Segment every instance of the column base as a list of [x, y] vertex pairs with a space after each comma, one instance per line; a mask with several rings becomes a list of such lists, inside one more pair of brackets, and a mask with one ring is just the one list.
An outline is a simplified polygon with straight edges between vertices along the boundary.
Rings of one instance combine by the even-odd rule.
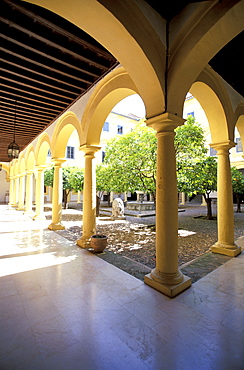
[[144, 277], [144, 282], [148, 285], [164, 294], [169, 297], [172, 298], [176, 296], [182, 292], [190, 287], [192, 283], [190, 278], [182, 274], [182, 281], [178, 283], [166, 284], [162, 281], [162, 282], [154, 280], [152, 276], [152, 272]]
[[218, 243], [218, 242], [211, 247], [211, 251], [214, 253], [216, 253], [229, 256], [231, 257], [235, 257], [239, 255], [241, 252], [241, 248], [234, 244], [235, 245], [230, 245], [222, 243]]
[[82, 236], [81, 238], [76, 241], [76, 244], [80, 247], [86, 249], [90, 248], [90, 237]]
[[34, 216], [34, 212], [32, 211], [25, 211], [24, 214], [25, 215], [32, 217]]
[[34, 221], [37, 220], [46, 220], [46, 216], [44, 214], [42, 215], [36, 215], [32, 218]]
[[48, 229], [56, 231], [54, 230], [64, 230], [65, 228], [63, 225], [59, 224], [51, 223], [48, 227]]
[[25, 207], [23, 206], [16, 208], [16, 210], [21, 211], [25, 211]]

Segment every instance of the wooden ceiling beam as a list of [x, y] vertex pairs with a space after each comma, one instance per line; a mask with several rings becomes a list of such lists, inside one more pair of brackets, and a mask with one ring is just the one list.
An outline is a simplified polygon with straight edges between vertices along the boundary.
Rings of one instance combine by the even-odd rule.
[[[9, 60], [7, 60], [0, 58], [0, 62], [5, 63], [9, 66], [10, 65], [11, 65], [21, 70], [23, 70], [35, 75], [39, 76], [47, 80], [51, 80], [61, 85], [65, 85], [73, 88], [79, 91], [77, 94], [83, 91], [85, 91], [85, 89], [76, 85], [69, 83], [66, 81], [55, 78], [52, 76], [47, 74], [41, 73], [39, 71], [25, 67], [25, 66], [12, 62]], [[67, 90], [63, 88], [57, 87], [60, 90], [66, 92], [70, 92], [70, 90]], [[41, 80], [36, 80], [39, 81], [42, 83]], [[11, 70], [8, 71], [12, 72]], [[54, 85], [49, 85], [52, 86]]]
[[[56, 111], [54, 112], [56, 113], [52, 113], [49, 111], [47, 112], [43, 111], [48, 109], [36, 105], [33, 103], [29, 103], [25, 101], [18, 100], [18, 106], [19, 108], [27, 110], [28, 112], [30, 111], [33, 115], [33, 112], [38, 112], [37, 114], [41, 116], [46, 116], [51, 118], [52, 119], [60, 112]], [[3, 96], [0, 95], [0, 102], [4, 102], [6, 104], [10, 104], [10, 103], [6, 103], [6, 99], [8, 102], [12, 101], [11, 105], [13, 105], [14, 99]], [[23, 105], [25, 105], [28, 107], [23, 107]], [[35, 107], [37, 108], [32, 108]], [[40, 109], [35, 109], [38, 108]]]
[[[70, 103], [72, 102], [74, 98], [68, 97], [64, 95], [58, 94], [50, 91], [35, 87], [29, 84], [22, 82], [3, 76], [1, 78], [6, 81], [10, 82], [19, 86], [23, 86], [33, 90], [42, 92], [46, 95], [51, 95], [51, 97], [46, 96], [37, 94], [36, 93], [28, 92], [27, 90], [23, 90], [27, 93], [29, 93], [33, 95], [42, 97], [52, 101], [60, 102], [60, 100], [53, 99], [52, 96], [56, 96], [61, 98], [64, 100], [66, 100], [65, 104]], [[11, 86], [9, 85], [8, 85], [9, 87]]]
[[16, 4], [9, 0], [4, 0], [5, 2], [9, 4], [14, 8], [18, 10], [29, 17], [36, 22], [37, 22], [52, 30], [52, 32], [58, 33], [80, 45], [83, 47], [91, 50], [98, 55], [100, 55], [104, 58], [110, 60], [114, 57], [106, 51], [99, 48], [78, 37], [64, 29], [44, 18], [20, 5]]
[[[8, 89], [20, 92], [24, 94], [31, 95], [32, 97], [34, 96], [39, 98], [39, 99], [39, 100], [23, 96], [22, 94], [22, 99], [25, 99], [35, 101], [44, 104], [44, 105], [54, 107], [59, 109], [63, 109], [66, 107], [51, 103], [41, 100], [40, 99], [44, 99], [42, 95], [27, 91], [23, 89], [12, 87], [14, 86], [3, 84], [2, 82], [1, 86], [6, 88], [7, 89]], [[61, 103], [58, 100], [50, 98], [45, 98], [48, 99], [50, 101]], [[13, 94], [12, 92], [12, 95], [16, 95], [15, 93]], [[3, 90], [2, 92], [4, 92]]]
[[[16, 118], [16, 123], [22, 121], [20, 122], [25, 122], [37, 125], [40, 125], [40, 127], [46, 126], [50, 121], [48, 120], [41, 120], [34, 117], [32, 119], [31, 116], [23, 116], [22, 114], [16, 113], [16, 116], [19, 118]], [[2, 111], [1, 115], [3, 120], [4, 118], [7, 119], [10, 123], [10, 121], [14, 122], [13, 112], [10, 112], [10, 115], [8, 112], [4, 111]], [[0, 111], [1, 113], [1, 109]], [[27, 117], [29, 118], [26, 118]]]
[[108, 68], [107, 67], [91, 59], [87, 58], [80, 54], [74, 52], [44, 37], [37, 34], [37, 33], [33, 32], [28, 29], [17, 24], [5, 18], [0, 16], [0, 22], [7, 24], [10, 27], [22, 32], [35, 39], [51, 47], [52, 48], [59, 50], [60, 52], [64, 54], [69, 55], [75, 59], [76, 59], [93, 66], [103, 71], [104, 71]]
[[24, 56], [24, 55], [16, 53], [11, 50], [7, 49], [3, 47], [0, 47], [0, 51], [4, 51], [4, 52], [14, 56], [18, 58], [23, 62], [23, 60], [43, 68], [47, 69], [48, 71], [56, 73], [58, 75], [64, 76], [75, 81], [78, 81], [90, 85], [93, 83], [83, 78], [78, 77], [63, 71], [59, 69], [48, 66], [45, 64], [41, 63], [36, 60], [34, 60]]
[[[53, 117], [52, 115], [36, 113], [32, 112], [35, 110], [28, 110], [28, 108], [16, 106], [16, 112], [18, 115], [22, 115], [28, 117], [33, 117], [33, 119], [39, 119], [48, 121], [48, 122], [53, 119]], [[13, 103], [7, 103], [0, 99], [0, 104], [3, 111], [8, 111], [6, 112], [14, 114], [15, 108], [13, 105]], [[18, 104], [19, 106], [19, 101]]]
[[17, 40], [2, 33], [0, 33], [0, 37], [5, 40], [12, 43], [12, 44], [20, 46], [20, 47], [32, 52], [49, 60], [51, 60], [58, 64], [61, 64], [69, 68], [69, 69], [73, 69], [81, 73], [88, 75], [92, 77], [97, 78], [99, 77], [99, 74], [91, 72], [87, 70], [80, 68], [73, 64], [69, 63], [66, 62], [62, 60], [52, 56], [44, 52], [39, 49], [34, 48]]
[[[27, 105], [33, 105], [33, 104], [40, 109], [50, 112], [55, 112], [53, 113], [59, 114], [60, 112], [60, 110], [48, 107], [45, 106], [45, 103], [43, 103], [43, 106], [40, 106], [40, 101], [35, 99], [29, 98], [28, 99], [26, 98], [23, 99], [23, 95], [20, 95], [16, 93], [5, 91], [7, 90], [0, 90], [0, 94], [1, 93], [4, 95], [9, 95], [11, 96], [11, 100], [13, 101], [17, 100], [19, 102], [23, 103]], [[39, 103], [39, 105], [37, 104], [36, 103]], [[34, 103], [32, 103], [33, 101]]]
[[[46, 83], [43, 81], [29, 77], [26, 75], [21, 74], [9, 69], [1, 68], [0, 67], [0, 71], [2, 71], [6, 73], [20, 78], [25, 79], [32, 82], [36, 84], [41, 84], [39, 85], [45, 86], [54, 90], [56, 90], [64, 92], [70, 95], [77, 96], [77, 92], [74, 92], [70, 90], [66, 90], [55, 85], [53, 85]], [[52, 92], [49, 93], [53, 94]], [[0, 60], [1, 62], [1, 57]], [[61, 96], [63, 96], [62, 94]]]

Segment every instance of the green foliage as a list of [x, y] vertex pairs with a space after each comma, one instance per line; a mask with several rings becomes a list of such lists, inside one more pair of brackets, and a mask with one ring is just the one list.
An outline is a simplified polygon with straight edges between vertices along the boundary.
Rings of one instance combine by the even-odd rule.
[[[83, 188], [84, 177], [83, 170], [77, 167], [65, 166], [62, 169], [62, 176], [63, 190], [69, 191], [74, 190], [76, 193], [79, 189], [81, 191]], [[54, 170], [54, 166], [53, 165], [50, 169], [46, 169], [44, 173], [44, 185], [53, 187]]]
[[242, 173], [235, 167], [233, 167], [231, 168], [232, 176], [232, 183], [233, 193], [236, 195], [240, 195], [244, 194], [244, 177]]
[[75, 192], [81, 191], [83, 190], [84, 178], [84, 173], [82, 169], [77, 167], [71, 167], [71, 170], [69, 176], [69, 181], [71, 189]]
[[183, 167], [191, 165], [199, 161], [199, 159], [205, 156], [207, 152], [205, 145], [204, 132], [203, 128], [198, 124], [193, 116], [189, 116], [186, 121], [184, 125], [177, 127], [175, 131], [176, 132], [175, 139], [176, 165], [177, 171], [182, 169]]
[[[133, 192], [137, 190], [155, 194], [156, 188], [156, 168], [157, 140], [154, 131], [144, 125], [138, 124], [133, 131], [125, 135], [114, 138], [108, 142], [106, 150], [105, 163], [97, 167], [97, 190], [103, 190], [119, 192], [129, 191]], [[186, 192], [189, 194], [204, 193], [208, 193], [212, 190], [216, 190], [216, 184], [217, 180], [216, 176], [217, 166], [215, 159], [206, 156], [207, 149], [205, 148], [204, 131], [191, 115], [187, 120], [185, 124], [176, 129], [175, 142], [175, 147], [178, 177], [178, 190]]]
[[54, 170], [54, 166], [52, 166], [52, 167], [45, 170], [44, 173], [44, 185], [47, 186], [53, 187]]
[[[144, 125], [145, 126], [139, 125], [131, 132], [119, 137], [114, 138], [107, 143], [105, 161], [103, 165], [105, 177], [104, 184], [109, 191], [122, 192], [129, 191], [133, 192], [137, 190], [154, 193], [156, 188], [156, 150], [157, 142], [154, 131]], [[100, 174], [101, 172], [101, 168], [99, 168]]]
[[209, 156], [205, 156], [200, 159], [196, 162], [182, 168], [178, 173], [178, 191], [182, 192], [186, 192], [190, 196], [198, 193], [202, 194], [208, 197], [211, 191], [217, 191], [217, 162], [215, 158]]
[[236, 197], [237, 203], [237, 212], [241, 212], [241, 202], [244, 197], [244, 177], [242, 173], [235, 167], [233, 167], [231, 168], [232, 176], [232, 184], [233, 192]]

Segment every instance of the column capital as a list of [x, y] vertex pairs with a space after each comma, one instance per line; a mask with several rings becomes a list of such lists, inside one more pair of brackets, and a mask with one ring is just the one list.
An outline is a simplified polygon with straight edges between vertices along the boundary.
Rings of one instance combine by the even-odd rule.
[[30, 169], [32, 170], [26, 170], [26, 175], [32, 175], [34, 173], [34, 169]]
[[164, 132], [172, 132], [179, 126], [183, 125], [185, 121], [183, 118], [171, 113], [167, 112], [164, 113], [153, 117], [151, 117], [147, 118], [146, 122], [147, 126], [151, 127], [157, 131], [157, 133]]
[[36, 165], [35, 169], [38, 171], [44, 171], [47, 167], [47, 165]]
[[66, 163], [66, 159], [62, 158], [53, 157], [51, 160], [55, 167], [56, 166], [61, 166], [65, 161]]
[[227, 153], [228, 153], [230, 149], [236, 145], [236, 143], [234, 143], [234, 142], [230, 140], [227, 140], [222, 142], [216, 143], [211, 143], [210, 146], [214, 149], [218, 151], [216, 152], [222, 152], [220, 151]]
[[80, 145], [79, 150], [80, 150], [84, 152], [86, 156], [87, 155], [92, 155], [92, 157], [95, 153], [96, 152], [100, 150], [102, 148], [98, 146], [96, 146], [85, 144], [81, 146]]

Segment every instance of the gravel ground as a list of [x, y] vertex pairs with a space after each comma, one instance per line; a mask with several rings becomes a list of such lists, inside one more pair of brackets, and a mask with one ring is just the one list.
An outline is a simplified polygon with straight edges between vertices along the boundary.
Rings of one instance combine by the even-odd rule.
[[[101, 233], [108, 236], [108, 245], [107, 250], [119, 255], [127, 257], [151, 268], [155, 268], [155, 230], [150, 226], [155, 225], [155, 216], [142, 218], [126, 215], [126, 220], [118, 221], [111, 221], [109, 217], [99, 217], [97, 224], [97, 233]], [[179, 264], [180, 266], [206, 253], [209, 249], [217, 240], [217, 220], [208, 220], [201, 216], [206, 216], [206, 207], [194, 204], [188, 204], [179, 208], [179, 230], [178, 234], [179, 244]], [[81, 233], [80, 223], [81, 213], [76, 210], [64, 210], [63, 215], [63, 219], [66, 229], [57, 232], [70, 240], [76, 241], [80, 237]], [[235, 213], [235, 240], [244, 235], [243, 224], [244, 226], [244, 213], [239, 214]], [[213, 216], [216, 216], [216, 205], [212, 205]]]

